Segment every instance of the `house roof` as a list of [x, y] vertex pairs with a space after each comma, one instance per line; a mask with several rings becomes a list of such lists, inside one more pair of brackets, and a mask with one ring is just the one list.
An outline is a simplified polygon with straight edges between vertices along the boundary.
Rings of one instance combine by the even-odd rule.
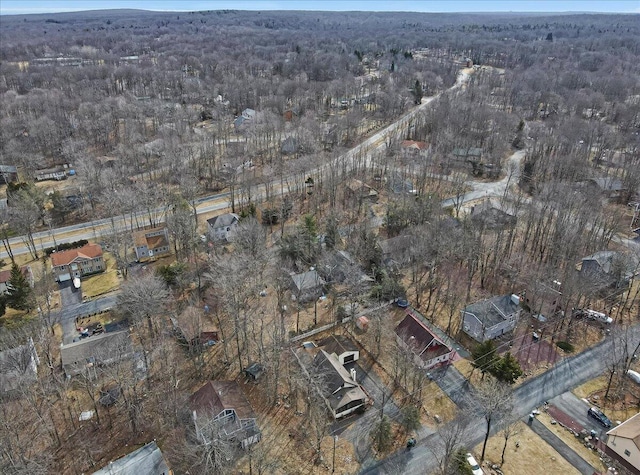
[[[153, 250], [160, 247], [168, 246], [168, 241], [166, 235], [166, 227], [156, 227], [152, 228], [133, 231], [133, 238], [135, 247], [147, 246], [148, 249]], [[153, 235], [151, 234], [163, 233], [158, 235]]]
[[92, 244], [90, 243], [80, 248], [51, 253], [51, 263], [53, 267], [68, 265], [78, 259], [93, 259], [102, 256], [103, 252], [101, 246], [97, 244]]
[[209, 381], [191, 396], [191, 405], [197, 411], [210, 412], [214, 417], [228, 409], [233, 409], [240, 419], [249, 419], [256, 418], [252, 407], [238, 383], [234, 381]]
[[429, 144], [427, 142], [419, 141], [407, 140], [403, 140], [401, 143], [401, 147], [403, 148], [419, 150], [425, 150], [429, 148]]
[[62, 345], [60, 351], [63, 367], [68, 375], [78, 374], [87, 364], [96, 363], [108, 364], [133, 355], [133, 351], [128, 331], [124, 330], [122, 331], [104, 333], [86, 338], [73, 343]]
[[[0, 271], [0, 283], [6, 283], [10, 280], [11, 276], [11, 269], [8, 269]], [[25, 266], [21, 267], [22, 274], [28, 279], [30, 274], [30, 270], [29, 266]]]
[[336, 358], [320, 348], [314, 359], [312, 365], [313, 375], [321, 380], [321, 388], [323, 395], [334, 411], [339, 408], [352, 401], [361, 400], [366, 400], [367, 396], [357, 382], [353, 381], [349, 373]]
[[352, 178], [345, 183], [346, 188], [352, 192], [352, 193], [357, 194], [363, 197], [377, 197], [378, 194], [376, 190], [362, 181], [355, 178]]
[[640, 451], [640, 413], [638, 413], [621, 424], [607, 432], [607, 435], [611, 438], [613, 436], [632, 440], [636, 446]]
[[413, 244], [413, 237], [409, 235], [401, 235], [381, 241], [379, 245], [384, 256], [385, 255], [392, 254], [399, 255], [405, 252], [411, 248]]
[[17, 168], [16, 166], [6, 165], [0, 165], [0, 173], [17, 173]]
[[613, 261], [617, 257], [618, 253], [614, 251], [599, 251], [595, 253], [582, 259], [582, 262], [589, 261], [595, 261], [603, 272], [607, 274], [611, 273]]
[[317, 272], [316, 270], [312, 270], [299, 274], [295, 274], [291, 276], [293, 283], [297, 290], [300, 291], [316, 289], [317, 287], [325, 285], [326, 282], [322, 278]]
[[499, 200], [490, 199], [486, 199], [471, 208], [471, 218], [473, 222], [485, 224], [488, 228], [497, 228], [515, 225], [517, 218], [515, 214], [509, 208], [502, 205]]
[[457, 148], [452, 151], [453, 155], [461, 157], [479, 157], [482, 155], [483, 149], [481, 148], [470, 147], [468, 148]]
[[33, 358], [37, 358], [32, 341], [27, 344], [5, 350], [0, 352], [0, 387], [2, 392], [9, 391], [19, 388], [26, 381], [34, 381], [38, 376], [33, 364]]
[[346, 352], [354, 352], [359, 350], [355, 343], [347, 337], [343, 335], [331, 335], [320, 342], [318, 346], [325, 350], [327, 353], [332, 354], [340, 355]]
[[92, 475], [127, 475], [131, 474], [142, 475], [168, 475], [170, 470], [162, 454], [155, 441], [153, 441], [140, 448], [110, 463]]
[[589, 180], [594, 183], [603, 191], [607, 191], [611, 192], [616, 191], [620, 191], [624, 189], [624, 185], [620, 179], [613, 177], [601, 177], [595, 178]]
[[240, 218], [237, 214], [233, 213], [224, 213], [226, 214], [219, 215], [211, 218], [207, 220], [207, 223], [213, 228], [226, 227], [238, 222]]
[[478, 318], [485, 327], [492, 327], [497, 324], [503, 322], [507, 316], [519, 310], [519, 305], [513, 302], [511, 293], [507, 295], [497, 296], [466, 306], [463, 312], [473, 314]]
[[[395, 330], [396, 334], [407, 344], [415, 354], [420, 356], [422, 359], [427, 360], [448, 353], [452, 350], [437, 338], [415, 315], [408, 313], [402, 321], [398, 325]], [[431, 344], [434, 351], [424, 352]]]

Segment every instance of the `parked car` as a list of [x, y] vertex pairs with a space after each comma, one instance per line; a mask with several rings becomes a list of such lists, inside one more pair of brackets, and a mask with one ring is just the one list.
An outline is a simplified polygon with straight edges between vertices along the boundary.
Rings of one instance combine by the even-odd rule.
[[637, 384], [640, 384], [640, 373], [637, 372], [633, 370], [627, 370], [626, 374], [628, 378], [629, 378], [634, 382]]
[[396, 304], [399, 308], [407, 308], [409, 305], [409, 303], [407, 299], [398, 297], [400, 298], [396, 298], [395, 302]]
[[484, 475], [484, 473], [482, 469], [479, 465], [476, 460], [471, 453], [467, 453], [466, 458], [468, 464], [470, 465], [471, 469], [473, 475]]
[[591, 407], [588, 411], [588, 415], [598, 421], [602, 425], [606, 428], [611, 428], [612, 424], [609, 418], [599, 409], [595, 407]]

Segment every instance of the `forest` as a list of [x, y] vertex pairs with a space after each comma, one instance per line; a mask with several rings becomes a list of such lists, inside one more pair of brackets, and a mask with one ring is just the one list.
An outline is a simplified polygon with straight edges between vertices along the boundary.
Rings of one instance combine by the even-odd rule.
[[[606, 382], [598, 396], [608, 411], [638, 410], [640, 391], [623, 374], [638, 368], [640, 298], [640, 23], [637, 15], [553, 14], [464, 14], [238, 11], [164, 12], [111, 10], [0, 17], [0, 276], [0, 451], [0, 474], [91, 473], [153, 441], [174, 474], [411, 473], [468, 473], [464, 454], [473, 451], [506, 473], [517, 422], [546, 400], [533, 401], [527, 389], [571, 358], [597, 353], [606, 356], [561, 392], [604, 374]], [[489, 338], [485, 322], [478, 337], [466, 318], [489, 301], [511, 325]], [[65, 256], [96, 260], [74, 289], [64, 276]], [[443, 381], [458, 376], [456, 388], [475, 396], [478, 406], [461, 401]], [[409, 455], [399, 453], [410, 436], [419, 442]], [[417, 347], [418, 332], [431, 335], [432, 346]], [[502, 460], [491, 451], [493, 437], [501, 439]], [[348, 404], [331, 397], [348, 387]], [[167, 244], [153, 255], [151, 242]]]

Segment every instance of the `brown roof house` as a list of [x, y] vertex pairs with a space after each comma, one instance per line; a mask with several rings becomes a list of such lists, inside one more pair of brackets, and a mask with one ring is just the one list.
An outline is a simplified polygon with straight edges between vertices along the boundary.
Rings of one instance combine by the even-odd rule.
[[234, 381], [209, 381], [191, 396], [192, 416], [198, 438], [205, 443], [212, 438], [223, 437], [228, 440], [236, 442], [244, 448], [260, 441], [261, 434], [257, 425], [256, 418], [252, 407], [238, 383]]
[[355, 370], [347, 371], [335, 354], [331, 354], [320, 348], [314, 358], [309, 372], [312, 380], [316, 382], [318, 388], [334, 418], [338, 419], [355, 412], [365, 410], [369, 399], [362, 387], [357, 381]]
[[145, 259], [164, 256], [170, 254], [170, 243], [168, 231], [167, 227], [154, 227], [154, 228], [135, 231], [133, 234], [134, 247], [137, 261]]
[[173, 471], [169, 467], [161, 451], [154, 440], [140, 448], [110, 463], [101, 469], [93, 473], [93, 475], [172, 475]]
[[343, 335], [332, 335], [319, 342], [318, 346], [331, 355], [335, 356], [342, 365], [346, 365], [359, 359], [359, 350], [353, 341]]
[[58, 282], [62, 282], [92, 274], [102, 272], [106, 269], [101, 246], [97, 244], [87, 244], [80, 248], [57, 252], [52, 253], [50, 257], [53, 272]]
[[5, 350], [0, 352], [0, 399], [4, 395], [12, 393], [16, 390], [37, 379], [37, 368], [39, 364], [39, 359], [33, 341], [30, 337], [26, 344]]
[[116, 363], [124, 359], [132, 358], [134, 354], [128, 332], [129, 331], [108, 332], [82, 339], [76, 342], [61, 345], [60, 351], [63, 368], [68, 379], [85, 371], [89, 371], [93, 376], [97, 376], [97, 371], [100, 367]]
[[482, 343], [487, 340], [494, 339], [514, 329], [516, 325], [521, 312], [520, 300], [517, 295], [510, 294], [510, 295], [497, 296], [469, 305], [462, 310], [463, 326], [463, 331], [477, 341]]
[[345, 198], [350, 201], [354, 202], [359, 205], [365, 202], [375, 203], [378, 199], [378, 192], [373, 188], [360, 180], [354, 178], [345, 182]]
[[[0, 271], [0, 295], [6, 294], [8, 289], [7, 285], [11, 277], [11, 269], [8, 269]], [[33, 288], [34, 280], [32, 271], [30, 266], [21, 266], [21, 271], [24, 276]]]
[[415, 360], [420, 368], [427, 369], [440, 365], [450, 364], [455, 355], [455, 351], [435, 336], [421, 320], [410, 312], [405, 317], [396, 328], [395, 332], [399, 341], [413, 352], [415, 356]]
[[607, 432], [608, 438], [606, 444], [605, 452], [613, 458], [621, 462], [622, 465], [633, 473], [640, 473], [640, 412], [621, 424]]

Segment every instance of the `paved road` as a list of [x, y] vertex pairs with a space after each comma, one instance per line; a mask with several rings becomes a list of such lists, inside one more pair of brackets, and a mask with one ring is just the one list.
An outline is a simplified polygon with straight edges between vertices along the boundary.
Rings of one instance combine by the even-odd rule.
[[75, 323], [76, 318], [92, 315], [102, 312], [114, 307], [116, 303], [118, 294], [114, 293], [83, 303], [74, 303], [67, 307], [63, 305], [57, 314], [57, 318], [60, 322], [63, 330], [63, 343], [67, 344], [72, 342], [74, 337], [78, 336]]
[[570, 392], [566, 392], [550, 400], [549, 404], [556, 407], [588, 431], [593, 430], [602, 438], [606, 433], [607, 430], [594, 419], [588, 416], [589, 403]]
[[[402, 137], [406, 130], [417, 116], [423, 112], [441, 93], [436, 96], [423, 99], [422, 104], [414, 108], [396, 121], [346, 152], [332, 163], [328, 163], [306, 173], [314, 178], [317, 183], [324, 179], [320, 176], [328, 176], [332, 168], [336, 166], [344, 167], [348, 170], [358, 167], [367, 167], [371, 159], [372, 152], [385, 147], [386, 139]], [[54, 243], [53, 235], [55, 235], [57, 244], [75, 241], [81, 239], [99, 239], [101, 234], [115, 224], [116, 229], [127, 229], [131, 227], [137, 227], [137, 223], [146, 221], [147, 212], [141, 211], [127, 218], [117, 217], [113, 219], [108, 218], [57, 228], [51, 231], [45, 231], [34, 233], [34, 239], [38, 248], [52, 247]], [[197, 213], [202, 214], [225, 209], [230, 206], [230, 193], [226, 192], [196, 199]], [[271, 185], [271, 196], [280, 195], [289, 192], [290, 183], [295, 182], [295, 176], [290, 176], [274, 179]], [[12, 250], [15, 256], [28, 252], [21, 235], [10, 239]], [[455, 84], [446, 91], [453, 91], [464, 87], [473, 70], [465, 69], [460, 72]], [[258, 185], [252, 190], [252, 194], [255, 199], [261, 199], [265, 194], [265, 185]], [[163, 222], [166, 208], [158, 208], [151, 213], [159, 218]], [[0, 251], [0, 258], [7, 258], [7, 251]]]
[[532, 423], [528, 423], [529, 427], [539, 436], [559, 453], [567, 461], [584, 475], [592, 475], [598, 471], [586, 461], [578, 454], [538, 420], [534, 419]]
[[[611, 336], [589, 349], [575, 356], [563, 360], [547, 372], [524, 383], [514, 391], [514, 414], [523, 417], [545, 402], [601, 374], [605, 369], [614, 343], [620, 346], [625, 338], [630, 346], [640, 338], [640, 323], [630, 327], [627, 335]], [[437, 466], [438, 455], [442, 453], [442, 440], [437, 433], [420, 440], [417, 447], [408, 453], [398, 453], [378, 463], [366, 464], [362, 467], [361, 474], [423, 474], [433, 472]], [[473, 447], [483, 440], [486, 425], [482, 416], [475, 416], [468, 425], [465, 443], [466, 447]], [[461, 387], [455, 383], [445, 391], [449, 393]], [[493, 433], [500, 430], [501, 420], [495, 422]]]

